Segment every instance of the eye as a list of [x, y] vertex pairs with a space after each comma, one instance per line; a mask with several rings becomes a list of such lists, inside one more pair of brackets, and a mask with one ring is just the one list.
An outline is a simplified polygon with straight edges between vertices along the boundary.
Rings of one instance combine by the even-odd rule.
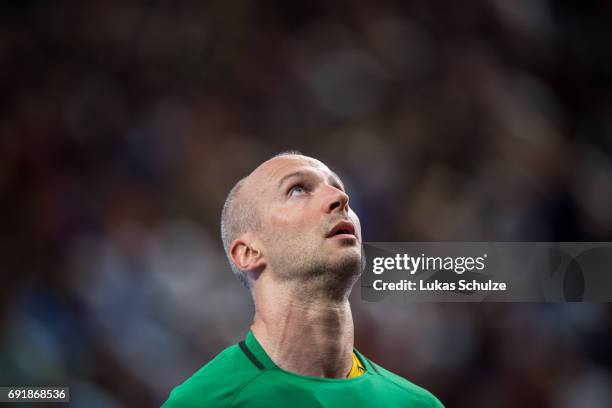
[[307, 192], [303, 185], [299, 184], [296, 184], [289, 189], [288, 194], [290, 196], [297, 195], [295, 194], [299, 195], [303, 194]]

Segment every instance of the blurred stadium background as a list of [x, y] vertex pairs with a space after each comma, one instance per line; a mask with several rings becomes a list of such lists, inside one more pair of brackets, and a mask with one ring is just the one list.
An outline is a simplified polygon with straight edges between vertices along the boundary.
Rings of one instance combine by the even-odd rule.
[[[252, 312], [249, 298], [226, 265], [219, 236], [220, 209], [230, 187], [260, 162], [281, 150], [296, 149], [325, 161], [343, 177], [362, 222], [366, 241], [472, 240], [477, 241], [612, 241], [612, 5], [606, 1], [480, 0], [467, 2], [410, 0], [304, 1], [40, 1], [12, 0], [0, 4], [0, 211], [2, 218], [0, 308], [0, 385], [70, 385], [74, 407], [159, 406], [170, 390], [217, 353], [245, 336]], [[358, 289], [353, 296], [357, 348], [382, 365], [433, 391], [449, 407], [612, 407], [612, 308], [607, 304], [405, 304], [394, 307], [360, 301]]]

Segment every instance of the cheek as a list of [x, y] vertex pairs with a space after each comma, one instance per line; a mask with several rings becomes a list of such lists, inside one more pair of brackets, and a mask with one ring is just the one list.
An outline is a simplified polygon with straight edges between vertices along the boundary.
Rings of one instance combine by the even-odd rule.
[[283, 231], [293, 232], [298, 231], [304, 232], [308, 226], [313, 226], [313, 221], [308, 217], [308, 213], [302, 208], [293, 207], [293, 208], [271, 208], [270, 226], [278, 232]]

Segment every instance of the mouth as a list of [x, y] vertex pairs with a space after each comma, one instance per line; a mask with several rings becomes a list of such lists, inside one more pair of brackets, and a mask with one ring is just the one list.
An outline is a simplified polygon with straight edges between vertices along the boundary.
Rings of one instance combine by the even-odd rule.
[[334, 237], [343, 238], [356, 238], [355, 233], [355, 228], [352, 222], [346, 221], [341, 221], [334, 226], [329, 232], [325, 238], [336, 238]]

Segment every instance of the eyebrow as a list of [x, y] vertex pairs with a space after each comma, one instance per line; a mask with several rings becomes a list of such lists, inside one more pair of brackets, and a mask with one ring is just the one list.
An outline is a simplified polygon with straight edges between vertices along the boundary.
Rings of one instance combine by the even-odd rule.
[[[295, 177], [302, 176], [307, 176], [308, 174], [312, 174], [312, 172], [308, 171], [299, 170], [288, 174], [284, 176], [279, 180], [278, 187], [279, 188], [289, 179]], [[344, 185], [336, 173], [330, 170], [331, 174], [328, 178], [328, 182], [331, 184], [336, 184], [340, 186], [343, 191], [345, 191]]]

